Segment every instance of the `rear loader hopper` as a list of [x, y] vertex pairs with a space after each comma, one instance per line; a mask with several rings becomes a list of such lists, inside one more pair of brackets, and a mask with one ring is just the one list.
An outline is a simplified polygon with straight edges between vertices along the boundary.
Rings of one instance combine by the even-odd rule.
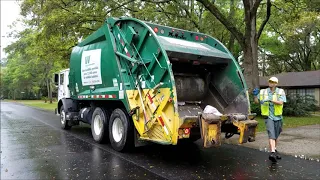
[[[224, 45], [217, 40], [207, 35], [203, 34], [141, 21], [133, 18], [109, 18], [102, 27], [88, 37], [73, 49], [70, 60], [69, 85], [70, 97], [65, 97], [59, 100], [58, 112], [65, 115], [65, 122], [72, 126], [81, 121], [91, 124], [93, 137], [96, 141], [101, 142], [104, 137], [108, 135], [111, 142], [112, 147], [119, 151], [123, 150], [132, 139], [151, 141], [156, 143], [176, 145], [180, 140], [194, 141], [202, 138], [204, 147], [221, 146], [221, 133], [223, 132], [227, 138], [239, 133], [239, 144], [255, 140], [257, 123], [254, 119], [254, 115], [250, 113], [250, 108], [246, 84], [238, 63]], [[60, 112], [63, 106], [63, 113]]]

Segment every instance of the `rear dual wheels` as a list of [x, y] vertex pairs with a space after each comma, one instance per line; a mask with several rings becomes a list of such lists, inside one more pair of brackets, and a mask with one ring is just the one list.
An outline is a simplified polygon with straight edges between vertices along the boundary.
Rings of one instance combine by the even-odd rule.
[[133, 146], [133, 127], [129, 117], [128, 114], [121, 109], [115, 109], [112, 114], [110, 119], [109, 126], [109, 136], [110, 142], [113, 148], [118, 151], [122, 151], [127, 150], [131, 147]]
[[91, 129], [92, 135], [95, 141], [99, 143], [102, 143], [107, 137], [108, 133], [106, 131], [108, 128], [108, 116], [107, 111], [99, 107], [96, 107], [92, 115], [91, 125]]
[[99, 107], [96, 107], [92, 115], [91, 127], [92, 135], [95, 141], [99, 143], [104, 142], [108, 136], [112, 147], [117, 151], [123, 151], [129, 149], [129, 147], [133, 146], [133, 127], [129, 117], [127, 113], [121, 109], [115, 109], [112, 113], [110, 119], [109, 118], [107, 111]]

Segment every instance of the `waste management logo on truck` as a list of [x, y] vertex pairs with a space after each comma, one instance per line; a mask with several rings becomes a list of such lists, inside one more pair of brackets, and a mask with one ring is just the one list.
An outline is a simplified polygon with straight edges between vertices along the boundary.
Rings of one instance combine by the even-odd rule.
[[83, 86], [92, 85], [102, 84], [101, 75], [101, 49], [97, 49], [95, 50], [83, 51], [81, 61], [81, 74], [82, 84]]

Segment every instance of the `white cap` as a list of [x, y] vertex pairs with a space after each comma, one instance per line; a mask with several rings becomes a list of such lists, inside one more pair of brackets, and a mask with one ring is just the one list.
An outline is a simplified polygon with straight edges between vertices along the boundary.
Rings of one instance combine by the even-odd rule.
[[278, 78], [274, 77], [272, 77], [268, 80], [270, 81], [278, 83]]

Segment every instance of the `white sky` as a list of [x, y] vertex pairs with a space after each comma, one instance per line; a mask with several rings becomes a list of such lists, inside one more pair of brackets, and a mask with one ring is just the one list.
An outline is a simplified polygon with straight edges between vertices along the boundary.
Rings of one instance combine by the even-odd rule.
[[22, 31], [22, 25], [20, 24], [15, 27], [17, 28], [11, 29], [8, 26], [10, 25], [19, 18], [21, 18], [20, 13], [20, 11], [19, 0], [0, 0], [1, 6], [1, 32], [1, 58], [6, 57], [6, 56], [4, 53], [3, 48], [4, 48], [14, 41], [13, 38], [9, 38], [7, 37], [10, 32], [14, 30]]

